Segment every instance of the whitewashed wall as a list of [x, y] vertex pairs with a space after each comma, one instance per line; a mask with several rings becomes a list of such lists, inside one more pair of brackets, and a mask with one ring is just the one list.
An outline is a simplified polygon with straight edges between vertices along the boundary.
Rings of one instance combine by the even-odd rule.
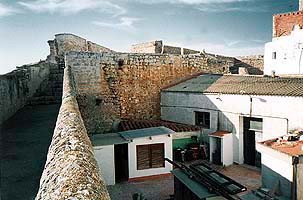
[[[229, 131], [233, 133], [233, 144], [234, 148], [233, 153], [234, 162], [243, 163], [243, 118], [250, 116], [250, 97], [247, 95], [207, 95], [192, 93], [162, 92], [161, 97], [161, 119], [182, 123], [191, 124], [195, 124], [195, 111], [203, 111], [210, 112], [211, 117], [210, 128], [204, 132], [213, 132], [217, 130], [217, 126], [221, 130]], [[265, 96], [252, 96], [252, 117], [263, 118], [263, 140], [274, 138], [287, 134], [288, 130], [299, 128], [303, 126], [303, 97], [297, 97]], [[218, 125], [218, 118], [220, 123]]]
[[129, 164], [129, 179], [134, 178], [148, 176], [164, 174], [170, 173], [172, 169], [172, 165], [167, 162], [165, 162], [165, 167], [161, 168], [154, 168], [141, 170], [137, 170], [137, 164], [136, 149], [136, 145], [143, 145], [160, 143], [164, 143], [164, 152], [165, 158], [168, 158], [172, 160], [172, 137], [173, 136], [169, 137], [166, 135], [162, 135], [158, 136], [152, 136], [152, 140], [149, 139], [149, 137], [141, 138], [134, 139], [133, 142], [129, 143], [128, 146], [129, 152], [128, 150]]
[[114, 153], [114, 145], [109, 145], [105, 146], [95, 146], [94, 149], [95, 158], [96, 158], [99, 168], [100, 169], [106, 184], [107, 185], [114, 185], [115, 183], [115, 172]]
[[[264, 74], [271, 74], [272, 69], [278, 74], [303, 74], [303, 30], [296, 27], [289, 36], [284, 36], [273, 38], [273, 41], [265, 44], [264, 65]], [[276, 59], [272, 59], [272, 53], [276, 51]]]

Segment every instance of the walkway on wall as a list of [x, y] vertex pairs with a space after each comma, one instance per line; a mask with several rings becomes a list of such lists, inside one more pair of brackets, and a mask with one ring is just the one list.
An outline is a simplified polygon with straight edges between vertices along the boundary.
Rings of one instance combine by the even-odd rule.
[[0, 195], [0, 200], [12, 200], [10, 199], [19, 200], [32, 200], [38, 192], [40, 177], [42, 173], [46, 159], [48, 149], [53, 133], [60, 105], [54, 104], [56, 105], [46, 105], [26, 106], [18, 111], [13, 117], [4, 123], [0, 129], [0, 152], [1, 156], [0, 165], [1, 170]]

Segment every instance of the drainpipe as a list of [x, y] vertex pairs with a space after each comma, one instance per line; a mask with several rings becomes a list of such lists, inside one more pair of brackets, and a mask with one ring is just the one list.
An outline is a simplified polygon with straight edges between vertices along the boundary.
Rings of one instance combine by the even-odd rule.
[[293, 181], [291, 185], [291, 198], [292, 200], [296, 200], [297, 198], [297, 191], [296, 193], [297, 189], [297, 164], [299, 163], [299, 159], [298, 157], [294, 157], [292, 158], [293, 172]]
[[303, 48], [302, 48], [300, 53], [299, 62], [299, 74], [301, 74], [301, 63], [303, 51]]
[[249, 115], [251, 118], [252, 114], [252, 98], [249, 94], [250, 102], [250, 110]]

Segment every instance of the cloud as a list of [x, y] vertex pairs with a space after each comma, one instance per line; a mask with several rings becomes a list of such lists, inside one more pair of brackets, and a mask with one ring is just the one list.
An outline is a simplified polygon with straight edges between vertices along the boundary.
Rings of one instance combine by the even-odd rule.
[[75, 14], [84, 11], [93, 10], [111, 14], [114, 16], [118, 16], [123, 14], [127, 11], [122, 7], [109, 1], [103, 0], [34, 0], [36, 1], [31, 1], [27, 2], [21, 1], [17, 3], [25, 8], [35, 12], [42, 12], [57, 13], [57, 12], [65, 14]]
[[244, 5], [240, 6], [241, 4], [236, 5], [234, 4], [229, 3], [223, 4], [213, 3], [215, 4], [209, 4], [197, 7], [198, 10], [204, 12], [218, 13], [219, 12], [266, 12], [270, 9], [262, 5], [258, 6], [252, 6]]
[[5, 5], [1, 3], [0, 4], [0, 17], [8, 16], [14, 14], [18, 12], [16, 9]]
[[115, 23], [111, 23], [99, 21], [93, 21], [92, 24], [102, 27], [112, 28], [117, 29], [121, 29], [129, 31], [134, 31], [136, 29], [134, 25], [134, 23], [143, 19], [137, 18], [125, 17], [121, 17], [119, 22]]
[[191, 45], [187, 45], [188, 48], [199, 50], [201, 51], [204, 50], [207, 52], [217, 54], [229, 56], [238, 56], [253, 55], [257, 55], [264, 54], [264, 43], [261, 43], [257, 44], [253, 42], [253, 40], [246, 42], [250, 44], [245, 44], [241, 41], [231, 41], [224, 43], [218, 44], [220, 43], [207, 43], [209, 42], [201, 43], [196, 43]]
[[[159, 4], [163, 3], [178, 4], [198, 5], [201, 4], [209, 4], [226, 3], [234, 3], [241, 2], [254, 1], [252, 0], [148, 0], [150, 1], [142, 0], [134, 0], [137, 2], [148, 4]], [[133, 0], [129, 0], [127, 1], [131, 1]]]

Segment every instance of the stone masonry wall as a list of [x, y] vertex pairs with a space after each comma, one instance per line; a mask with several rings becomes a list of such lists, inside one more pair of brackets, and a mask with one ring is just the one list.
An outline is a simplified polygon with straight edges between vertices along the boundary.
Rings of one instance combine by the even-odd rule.
[[298, 11], [296, 12], [292, 12], [274, 15], [273, 18], [273, 37], [278, 37], [287, 35], [291, 35], [290, 34], [293, 29], [295, 25], [299, 25], [302, 29], [303, 25], [303, 11]]
[[163, 42], [161, 40], [159, 41], [153, 41], [144, 43], [136, 44], [131, 46], [131, 53], [161, 53], [162, 51]]
[[94, 157], [92, 145], [86, 131], [79, 109], [76, 98], [76, 92], [73, 78], [71, 72], [70, 67], [65, 67], [62, 104], [59, 113], [52, 141], [50, 145], [44, 170], [40, 180], [40, 187], [35, 200], [51, 200], [76, 199], [99, 200], [109, 200], [110, 198], [102, 177], [97, 167], [97, 163]]
[[54, 40], [50, 40], [48, 41], [50, 48], [50, 55], [49, 55], [47, 60], [51, 62], [58, 63], [64, 65], [64, 57], [66, 52], [73, 51], [94, 52], [100, 53], [105, 52], [115, 52], [107, 48], [102, 46], [94, 43], [76, 35], [67, 33], [64, 33], [60, 34], [56, 34]]
[[181, 79], [200, 72], [219, 73], [226, 73], [229, 66], [233, 65], [233, 59], [229, 60], [217, 60], [213, 58], [208, 58], [203, 55], [179, 55], [157, 54], [138, 54], [116, 53], [106, 53], [100, 54], [84, 52], [71, 52], [66, 55], [66, 63], [71, 66], [74, 74], [78, 92], [78, 101], [82, 115], [89, 133], [111, 131], [113, 124], [121, 119], [158, 119], [160, 116], [160, 90], [164, 87], [181, 80]]
[[14, 71], [4, 75], [0, 75], [0, 98], [1, 96], [0, 103], [0, 124], [1, 124], [10, 117], [21, 108], [22, 108], [35, 93], [40, 86], [42, 82], [47, 80], [49, 75], [49, 69], [51, 64], [43, 61], [36, 64], [23, 66]]
[[172, 54], [181, 55], [182, 51], [181, 47], [176, 47], [172, 46], [164, 45], [162, 51], [163, 54]]
[[195, 50], [179, 47], [164, 45], [162, 40], [158, 40], [160, 41], [153, 41], [144, 43], [136, 44], [131, 46], [131, 53], [147, 53], [166, 54], [174, 54], [179, 55], [192, 54], [196, 54], [201, 52]]
[[258, 75], [262, 75], [264, 70], [264, 56], [262, 55], [254, 55], [252, 56], [245, 56], [237, 57], [236, 64], [239, 67], [245, 67], [249, 73], [250, 74]]

